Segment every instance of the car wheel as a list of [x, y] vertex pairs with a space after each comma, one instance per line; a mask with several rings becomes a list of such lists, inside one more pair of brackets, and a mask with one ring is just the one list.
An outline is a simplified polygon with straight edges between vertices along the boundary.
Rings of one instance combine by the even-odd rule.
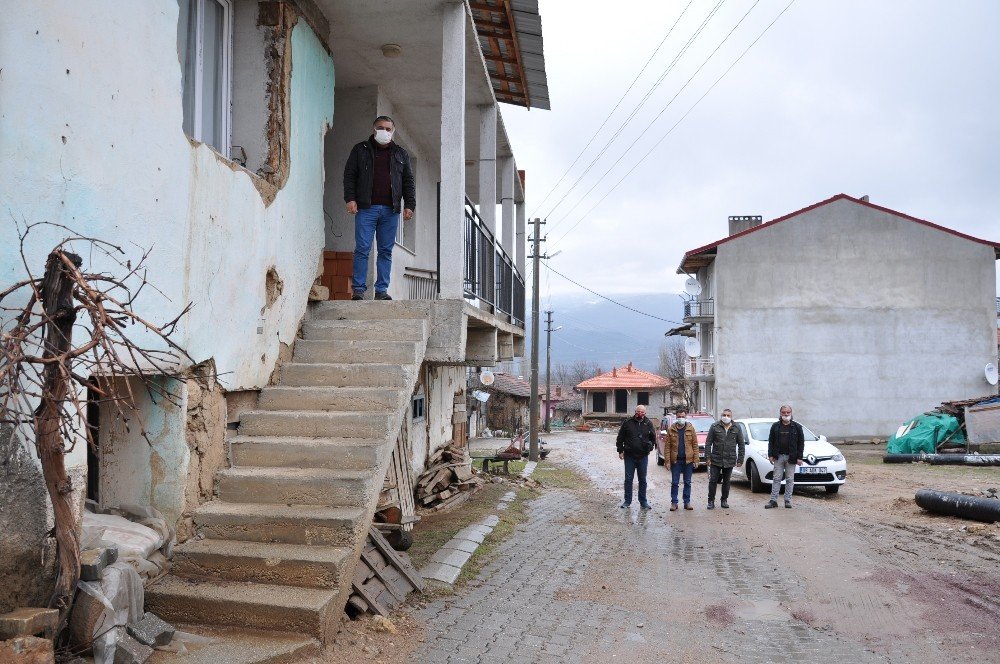
[[660, 466], [664, 466], [665, 464], [665, 458], [661, 456], [657, 455], [657, 465]]
[[839, 491], [841, 485], [825, 485], [825, 489], [828, 494], [837, 494]]
[[750, 488], [753, 493], [763, 493], [765, 489], [760, 477], [756, 464], [751, 460], [748, 464], [749, 468], [748, 475], [750, 479]]

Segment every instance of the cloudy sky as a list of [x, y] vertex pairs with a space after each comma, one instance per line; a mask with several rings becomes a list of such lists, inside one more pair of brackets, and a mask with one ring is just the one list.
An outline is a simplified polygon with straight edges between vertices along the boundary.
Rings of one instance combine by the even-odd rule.
[[[683, 252], [726, 235], [728, 214], [761, 214], [767, 220], [843, 192], [977, 236], [1000, 241], [1000, 125], [996, 103], [1000, 100], [1000, 3], [989, 0], [797, 0], [674, 130], [674, 126], [789, 3], [783, 0], [667, 0], [540, 0], [552, 111], [526, 110], [504, 105], [503, 114], [521, 168], [527, 169], [528, 214], [548, 219], [549, 251], [562, 250], [551, 266], [594, 289], [608, 294], [679, 290], [683, 280], [674, 273]], [[683, 16], [620, 106], [571, 170], [571, 165], [683, 11]], [[542, 294], [550, 298], [580, 290], [543, 270]], [[717, 11], [681, 55], [686, 45], [716, 6]]]

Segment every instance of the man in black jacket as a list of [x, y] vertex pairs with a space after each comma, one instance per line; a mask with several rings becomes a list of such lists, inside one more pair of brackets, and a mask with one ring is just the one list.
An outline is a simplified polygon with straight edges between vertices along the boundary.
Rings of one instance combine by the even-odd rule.
[[354, 300], [362, 300], [367, 289], [368, 258], [374, 239], [377, 243], [377, 278], [375, 284], [375, 300], [389, 300], [388, 290], [391, 273], [391, 261], [401, 208], [404, 221], [411, 221], [415, 207], [415, 185], [409, 157], [405, 150], [393, 142], [394, 122], [387, 116], [379, 116], [374, 122], [372, 135], [366, 140], [354, 146], [346, 163], [344, 173], [344, 196], [347, 212], [355, 216], [355, 243], [352, 284]]
[[616, 442], [619, 458], [625, 461], [624, 502], [619, 506], [624, 509], [630, 506], [632, 498], [633, 476], [637, 474], [639, 483], [638, 494], [639, 502], [642, 509], [650, 509], [646, 494], [647, 480], [648, 455], [655, 448], [656, 430], [653, 424], [646, 416], [646, 406], [638, 405], [632, 418], [626, 419], [622, 424], [618, 433]]
[[714, 509], [716, 489], [721, 478], [722, 485], [720, 506], [724, 509], [729, 509], [728, 498], [730, 490], [731, 474], [734, 466], [742, 465], [745, 453], [745, 445], [742, 429], [732, 421], [732, 411], [728, 408], [723, 410], [721, 419], [712, 425], [707, 435], [705, 449], [705, 453], [709, 466], [708, 509]]
[[768, 459], [774, 466], [770, 500], [764, 507], [768, 509], [778, 507], [777, 500], [783, 478], [785, 481], [784, 505], [787, 509], [792, 507], [791, 501], [793, 493], [795, 470], [803, 463], [802, 459], [804, 452], [804, 432], [802, 426], [792, 419], [792, 408], [784, 404], [779, 411], [780, 419], [771, 426], [768, 441]]

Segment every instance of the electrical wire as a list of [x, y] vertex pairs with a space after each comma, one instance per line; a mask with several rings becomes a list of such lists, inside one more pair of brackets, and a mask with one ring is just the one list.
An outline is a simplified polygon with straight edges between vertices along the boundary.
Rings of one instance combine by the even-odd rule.
[[629, 115], [608, 140], [585, 169], [576, 179], [570, 187], [549, 211], [545, 216], [546, 220], [555, 211], [597, 163], [640, 110], [683, 56], [702, 33], [707, 25], [719, 10], [726, 0], [719, 0], [661, 75], [647, 91], [642, 99], [632, 110]]
[[548, 263], [545, 263], [545, 267], [552, 272], [573, 284], [607, 301], [620, 307], [638, 314], [664, 322], [676, 325], [682, 325], [679, 322], [663, 318], [640, 310], [622, 303], [589, 288], [579, 283], [551, 267]]
[[588, 141], [556, 183], [536, 206], [536, 208], [541, 208], [549, 198], [558, 188], [565, 178], [604, 128], [643, 74], [663, 46], [687, 11], [695, 0], [689, 0], [688, 4], [683, 9], [653, 52], [647, 59], [629, 85]]
[[646, 153], [608, 190], [600, 200], [578, 219], [576, 223], [560, 236], [554, 240], [550, 247], [551, 248], [563, 240], [584, 220], [613, 192], [623, 183], [628, 176], [652, 154], [655, 150], [700, 103], [736, 66], [746, 55], [749, 51], [787, 11], [796, 1], [791, 0], [784, 8], [746, 48], [740, 55], [712, 84], [660, 139], [656, 141]]
[[[732, 36], [749, 15], [760, 2], [760, 0], [756, 0], [733, 27], [668, 102], [652, 119], [650, 123], [654, 123], [662, 116], [719, 51], [722, 47]], [[642, 139], [642, 135], [635, 138], [622, 154], [618, 158], [597, 180], [582, 196], [578, 197], [576, 203], [559, 219], [553, 222], [553, 226], [569, 217], [576, 208], [580, 206], [589, 194], [599, 186], [611, 172], [631, 151]]]

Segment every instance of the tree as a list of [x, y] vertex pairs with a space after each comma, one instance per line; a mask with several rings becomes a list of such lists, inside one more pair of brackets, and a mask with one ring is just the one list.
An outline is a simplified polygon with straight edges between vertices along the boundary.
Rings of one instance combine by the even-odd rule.
[[557, 364], [553, 369], [553, 374], [554, 382], [565, 385], [576, 385], [583, 381], [596, 375], [600, 372], [600, 369], [594, 361], [588, 360], [577, 360], [570, 364]]
[[670, 337], [661, 344], [659, 351], [659, 375], [670, 379], [673, 384], [672, 389], [681, 396], [687, 407], [694, 407], [697, 384], [685, 376], [685, 366], [688, 359], [682, 340], [676, 337]]

